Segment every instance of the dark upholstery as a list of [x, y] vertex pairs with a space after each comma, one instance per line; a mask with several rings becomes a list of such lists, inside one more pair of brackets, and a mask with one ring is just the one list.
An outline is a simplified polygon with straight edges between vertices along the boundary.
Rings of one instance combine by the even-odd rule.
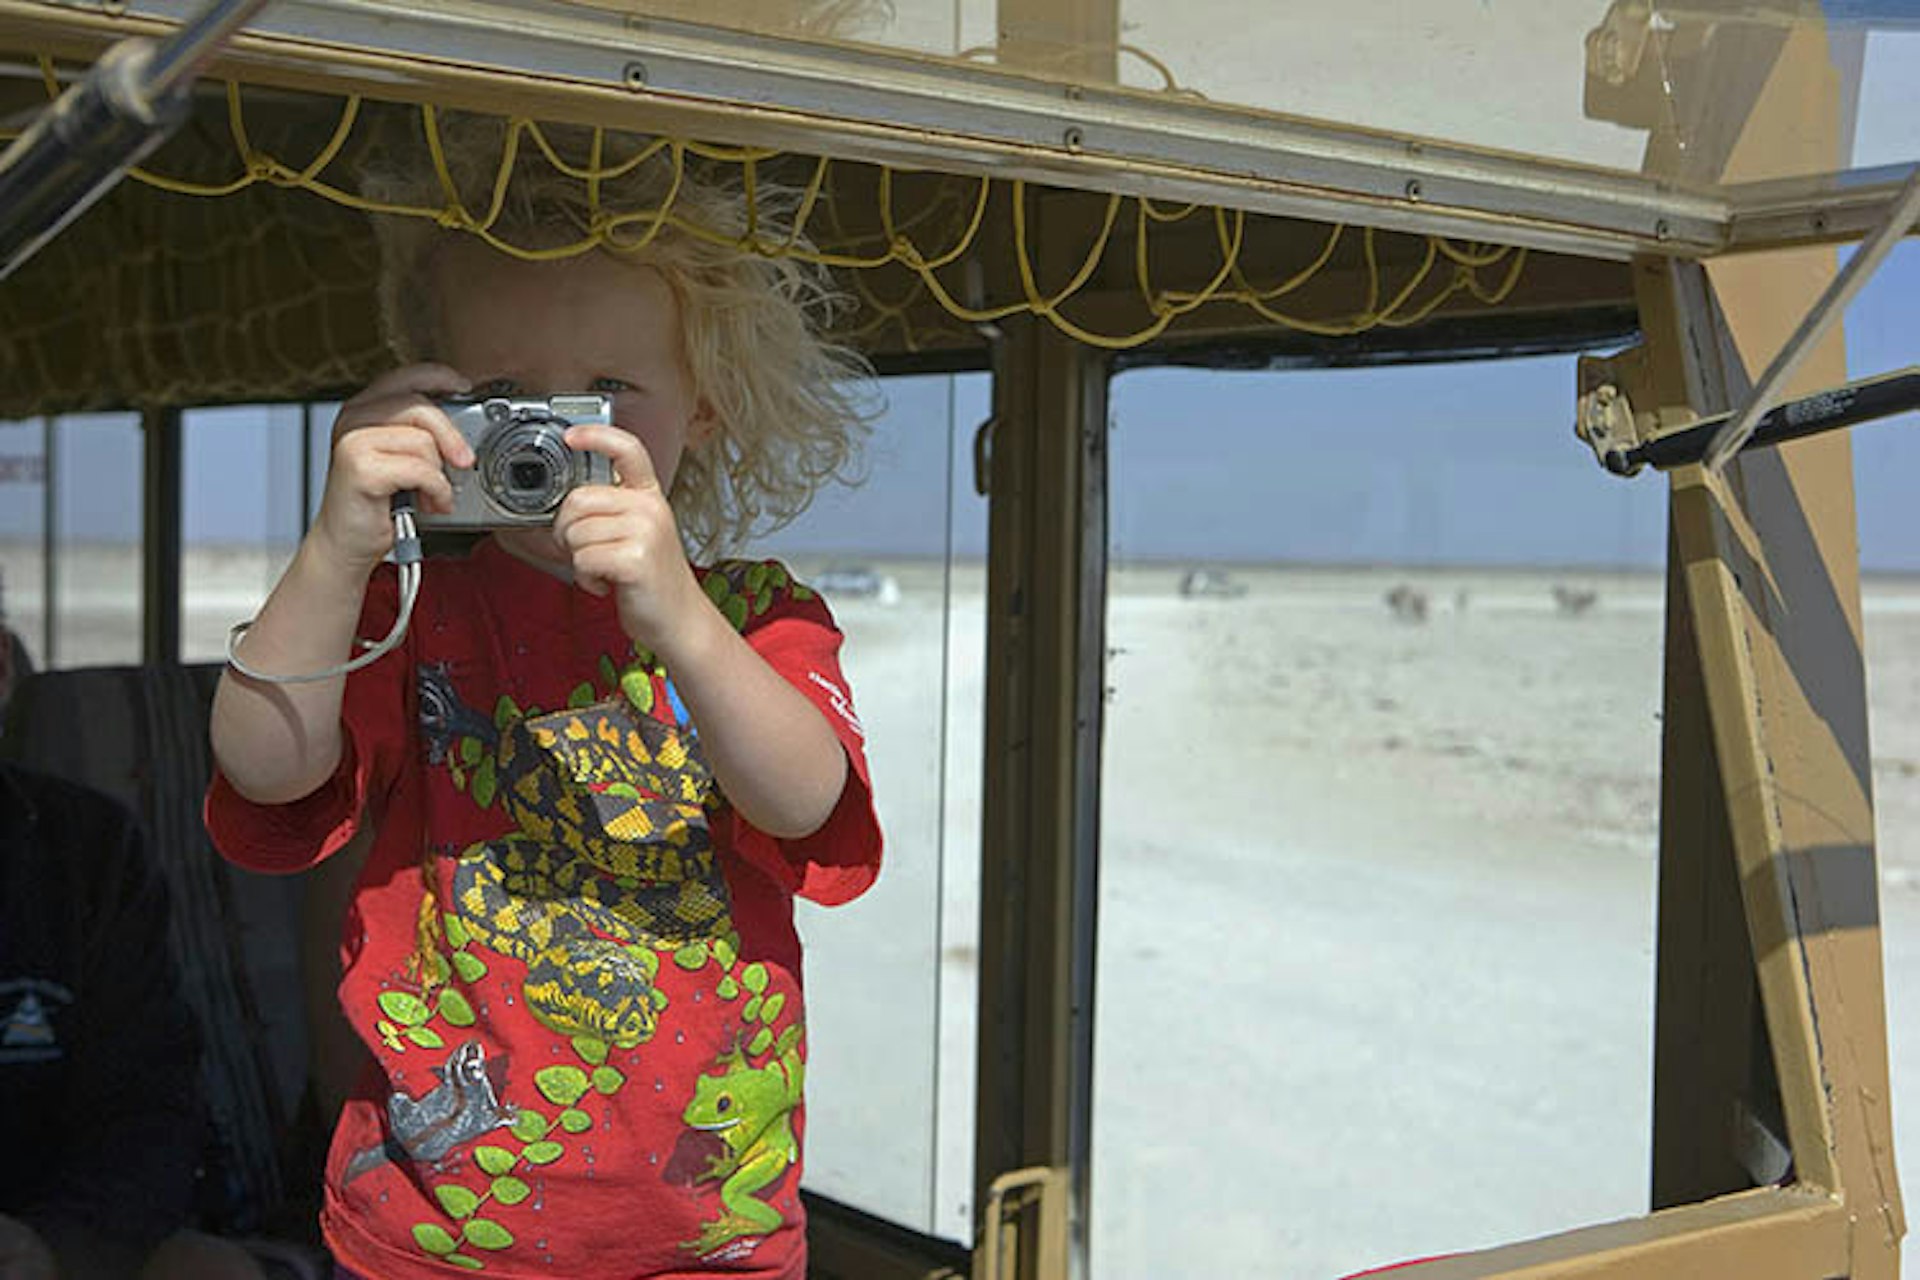
[[213, 1123], [200, 1187], [203, 1227], [230, 1235], [284, 1229], [303, 1214], [287, 1202], [312, 1198], [304, 1171], [288, 1171], [302, 1162], [295, 1124], [306, 1088], [308, 1049], [300, 968], [300, 879], [257, 876], [234, 868], [216, 855], [201, 824], [201, 806], [210, 768], [206, 724], [218, 666], [102, 668], [35, 673], [15, 691], [0, 738], [0, 754], [24, 765], [91, 785], [124, 801], [144, 820], [153, 855], [167, 877], [172, 909], [172, 943], [189, 1003], [203, 1028], [205, 1090]]

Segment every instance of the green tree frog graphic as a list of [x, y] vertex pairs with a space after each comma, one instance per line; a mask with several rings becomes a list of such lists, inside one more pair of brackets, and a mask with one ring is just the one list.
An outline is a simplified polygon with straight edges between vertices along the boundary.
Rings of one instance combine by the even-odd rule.
[[719, 1073], [701, 1075], [682, 1118], [693, 1132], [719, 1140], [709, 1146], [704, 1170], [694, 1175], [692, 1182], [719, 1181], [723, 1214], [706, 1223], [699, 1237], [682, 1246], [703, 1258], [744, 1237], [768, 1235], [784, 1222], [781, 1212], [756, 1195], [776, 1183], [800, 1155], [791, 1127], [791, 1115], [802, 1098], [804, 1069], [799, 1052], [800, 1029], [795, 1025], [782, 1035], [772, 1058], [763, 1066], [753, 1067], [738, 1045], [718, 1060]]

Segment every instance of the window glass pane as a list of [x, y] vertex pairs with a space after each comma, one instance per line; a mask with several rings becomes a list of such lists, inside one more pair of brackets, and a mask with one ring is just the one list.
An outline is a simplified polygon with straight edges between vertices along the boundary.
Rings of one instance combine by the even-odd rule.
[[[1863, 425], [1852, 431], [1862, 578], [1862, 611], [1873, 765], [1872, 780], [1879, 865], [1896, 1165], [1908, 1171], [1920, 1166], [1920, 525], [1912, 497], [1920, 480], [1920, 415], [1910, 413], [1887, 421]], [[1850, 377], [1865, 377], [1912, 364], [1912, 335], [1920, 316], [1920, 244], [1903, 240], [1851, 306], [1845, 320]], [[1910, 1231], [1901, 1248], [1905, 1270], [1920, 1268], [1920, 1241]]]
[[876, 799], [887, 842], [886, 866], [876, 886], [855, 903], [825, 911], [802, 904], [798, 917], [807, 948], [809, 1062], [806, 1182], [810, 1189], [927, 1234], [970, 1240], [977, 906], [986, 504], [971, 487], [971, 440], [987, 412], [988, 380], [982, 375], [886, 379], [887, 408], [866, 451], [867, 483], [822, 494], [803, 519], [755, 550], [786, 559], [802, 580], [820, 586], [846, 635], [844, 666], [866, 732]]
[[41, 419], [0, 422], [0, 619], [18, 636], [30, 661], [38, 666], [46, 656], [45, 569], [45, 524], [47, 479], [46, 452], [48, 429]]
[[142, 585], [143, 437], [137, 413], [71, 415], [55, 419], [52, 467], [56, 509], [53, 629], [48, 665], [65, 667], [139, 662], [142, 655]]
[[331, 453], [331, 431], [341, 406], [340, 402], [322, 402], [311, 405], [311, 433], [308, 445], [308, 486], [305, 523], [311, 523], [312, 515], [318, 511], [324, 492]]
[[228, 630], [234, 623], [252, 617], [282, 573], [304, 529], [301, 414], [299, 405], [239, 406], [190, 410], [182, 415], [183, 548], [181, 618], [181, 650], [184, 661], [223, 660]]
[[1607, 477], [1567, 430], [1573, 361], [1558, 358], [1364, 371], [1237, 374], [1153, 369], [1117, 378], [1112, 395], [1109, 709], [1104, 742], [1091, 1242], [1098, 1280], [1194, 1275], [1332, 1276], [1403, 1259], [1518, 1239], [1646, 1211], [1648, 1188], [1652, 985], [1665, 487]]

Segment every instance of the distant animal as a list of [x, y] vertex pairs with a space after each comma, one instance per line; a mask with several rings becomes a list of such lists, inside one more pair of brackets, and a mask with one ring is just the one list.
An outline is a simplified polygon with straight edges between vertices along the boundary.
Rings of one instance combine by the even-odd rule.
[[1427, 620], [1429, 611], [1429, 599], [1426, 592], [1406, 584], [1399, 584], [1386, 593], [1384, 600], [1395, 618], [1403, 622], [1423, 623]]
[[1183, 575], [1179, 588], [1180, 594], [1187, 598], [1211, 597], [1216, 598], [1237, 598], [1247, 594], [1247, 586], [1222, 570], [1190, 569]]
[[1590, 610], [1597, 601], [1597, 591], [1593, 589], [1579, 588], [1570, 588], [1562, 584], [1555, 584], [1552, 589], [1552, 595], [1557, 609], [1560, 613], [1572, 616], [1578, 616]]

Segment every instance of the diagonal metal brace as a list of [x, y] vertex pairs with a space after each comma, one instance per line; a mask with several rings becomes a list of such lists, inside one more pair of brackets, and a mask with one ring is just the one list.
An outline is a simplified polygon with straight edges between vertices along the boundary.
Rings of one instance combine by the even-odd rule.
[[1703, 458], [1704, 466], [1717, 474], [1751, 437], [1763, 418], [1777, 404], [1786, 383], [1899, 241], [1920, 217], [1920, 167], [1915, 168], [1886, 217], [1837, 274], [1768, 367], [1748, 401], [1712, 439]]

